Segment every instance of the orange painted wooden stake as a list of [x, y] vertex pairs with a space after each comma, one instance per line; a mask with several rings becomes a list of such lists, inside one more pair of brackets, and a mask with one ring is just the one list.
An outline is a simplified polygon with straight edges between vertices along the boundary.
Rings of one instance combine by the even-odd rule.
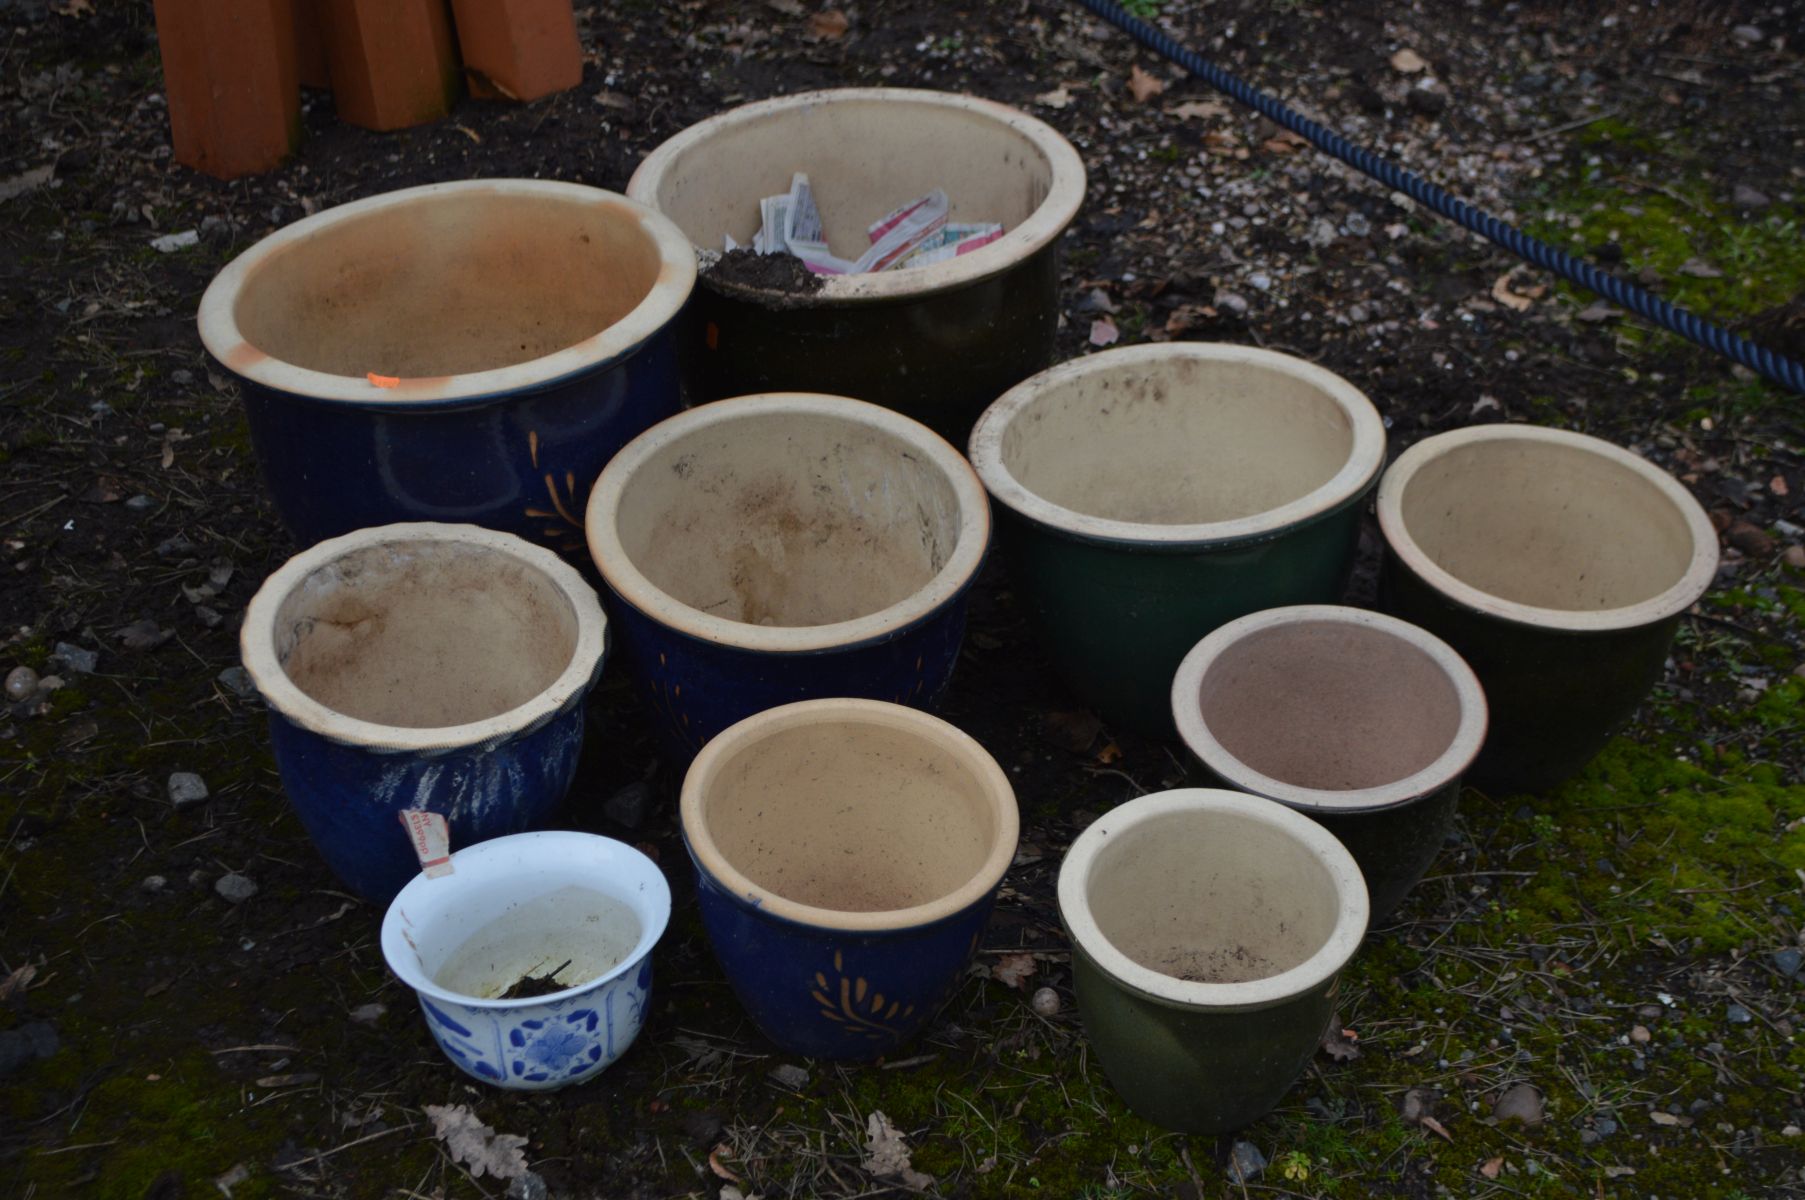
[[295, 33], [298, 73], [301, 86], [316, 89], [329, 89], [331, 85], [323, 25], [324, 18], [320, 0], [292, 0], [295, 13]]
[[572, 0], [453, 0], [458, 37], [472, 96], [529, 101], [580, 84], [582, 77], [582, 54], [576, 30]]
[[321, 0], [327, 53], [338, 116], [345, 121], [376, 130], [397, 129], [445, 117], [459, 92], [459, 65], [446, 0]]
[[294, 151], [301, 134], [293, 0], [155, 0], [154, 5], [175, 160], [216, 177], [229, 178], [269, 170]]

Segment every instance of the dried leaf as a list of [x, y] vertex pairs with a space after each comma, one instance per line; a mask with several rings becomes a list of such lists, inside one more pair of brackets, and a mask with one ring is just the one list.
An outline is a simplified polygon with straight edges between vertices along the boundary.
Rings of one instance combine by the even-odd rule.
[[17, 175], [0, 181], [0, 202], [4, 202], [34, 190], [48, 182], [54, 176], [54, 166], [47, 165], [31, 169]]
[[788, 16], [797, 17], [803, 15], [805, 9], [800, 0], [766, 0], [766, 7]]
[[1229, 110], [1225, 104], [1217, 100], [1205, 100], [1201, 101], [1188, 101], [1167, 110], [1170, 114], [1183, 119], [1205, 119], [1228, 116]]
[[1358, 1034], [1352, 1029], [1342, 1027], [1340, 1023], [1340, 1014], [1332, 1014], [1330, 1022], [1320, 1041], [1320, 1048], [1334, 1060], [1340, 1062], [1351, 1061], [1359, 1057]]
[[1502, 1157], [1494, 1157], [1486, 1161], [1479, 1169], [1482, 1176], [1488, 1179], [1496, 1179], [1501, 1171], [1504, 1161]]
[[528, 1140], [520, 1135], [501, 1134], [478, 1120], [466, 1105], [445, 1106], [427, 1105], [424, 1110], [433, 1122], [436, 1136], [443, 1142], [453, 1159], [466, 1165], [473, 1177], [480, 1177], [486, 1173], [497, 1179], [520, 1178], [528, 1172], [523, 1149]]
[[1533, 300], [1530, 296], [1520, 294], [1511, 290], [1510, 285], [1511, 274], [1507, 272], [1496, 280], [1491, 291], [1492, 298], [1514, 311], [1521, 312], [1531, 307]]
[[1099, 347], [1106, 347], [1117, 342], [1120, 336], [1119, 329], [1112, 320], [1106, 316], [1098, 318], [1092, 322], [1089, 334], [1089, 341], [1091, 345]]
[[1768, 487], [1772, 494], [1783, 497], [1789, 495], [1790, 489], [1785, 477], [1777, 474], [1769, 482]]
[[1590, 323], [1597, 323], [1617, 318], [1620, 314], [1616, 306], [1603, 299], [1594, 302], [1578, 312], [1575, 317], [1579, 320]]
[[1391, 56], [1389, 61], [1392, 68], [1400, 73], [1411, 74], [1423, 71], [1428, 67], [1428, 63], [1412, 49], [1406, 47], [1398, 50]]
[[1165, 83], [1136, 65], [1131, 67], [1131, 73], [1128, 83], [1128, 89], [1136, 101], [1143, 103], [1165, 91]]
[[0, 1003], [6, 1000], [16, 993], [24, 992], [38, 972], [38, 966], [31, 963], [25, 963], [0, 980]]
[[731, 1148], [724, 1143], [716, 1145], [710, 1153], [708, 1159], [708, 1164], [711, 1170], [717, 1177], [734, 1184], [744, 1183], [743, 1179], [720, 1161], [722, 1157], [731, 1155]]
[[894, 1127], [882, 1111], [875, 1111], [867, 1118], [867, 1154], [862, 1164], [864, 1170], [877, 1177], [898, 1177], [907, 1187], [923, 1191], [933, 1183], [933, 1177], [912, 1169], [909, 1150], [903, 1134]]
[[1026, 982], [1035, 974], [1036, 964], [1033, 955], [1026, 952], [1004, 955], [990, 968], [992, 977], [1009, 986], [1025, 991]]
[[1451, 1135], [1435, 1117], [1426, 1115], [1421, 1118], [1419, 1125], [1435, 1133], [1452, 1144], [1454, 1140]]
[[173, 631], [160, 628], [153, 619], [143, 618], [116, 631], [114, 635], [127, 650], [149, 650], [157, 648], [169, 640], [173, 635]]
[[1049, 738], [1057, 744], [1074, 753], [1085, 753], [1094, 742], [1102, 727], [1101, 721], [1093, 714], [1084, 710], [1055, 711], [1045, 714], [1044, 721]]
[[837, 40], [844, 36], [849, 26], [848, 18], [841, 10], [830, 9], [811, 15], [808, 23], [810, 36], [822, 40]]
[[1096, 755], [1094, 761], [1098, 764], [1107, 766], [1121, 760], [1123, 753], [1118, 744], [1111, 740]]
[[79, 17], [92, 12], [92, 0], [61, 0], [61, 2], [52, 5], [52, 10], [64, 16]]
[[1689, 1127], [1695, 1123], [1692, 1118], [1659, 1110], [1652, 1110], [1649, 1115], [1652, 1122], [1658, 1125], [1670, 1127]]
[[1033, 97], [1036, 104], [1055, 109], [1064, 109], [1072, 102], [1072, 96], [1069, 90], [1064, 85], [1052, 90]]
[[1692, 257], [1687, 260], [1677, 269], [1677, 273], [1698, 278], [1719, 278], [1723, 277], [1724, 272], [1702, 258]]

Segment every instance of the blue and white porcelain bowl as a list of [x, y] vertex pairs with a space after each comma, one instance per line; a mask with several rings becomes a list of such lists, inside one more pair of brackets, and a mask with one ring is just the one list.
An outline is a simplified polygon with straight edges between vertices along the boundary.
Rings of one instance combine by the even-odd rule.
[[[452, 853], [449, 875], [418, 875], [393, 899], [381, 928], [381, 947], [392, 972], [416, 992], [431, 1036], [455, 1065], [482, 1082], [517, 1090], [549, 1090], [587, 1081], [624, 1055], [644, 1026], [652, 985], [652, 951], [670, 919], [670, 890], [660, 870], [643, 853], [613, 839], [577, 832], [545, 831], [506, 836]], [[534, 997], [501, 998], [523, 978], [544, 979], [569, 985]]]

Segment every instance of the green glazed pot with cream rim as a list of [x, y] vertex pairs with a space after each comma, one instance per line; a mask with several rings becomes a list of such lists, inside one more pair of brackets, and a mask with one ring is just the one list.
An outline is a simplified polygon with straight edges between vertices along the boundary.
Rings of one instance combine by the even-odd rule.
[[1200, 638], [1229, 620], [1270, 607], [1338, 601], [1352, 565], [1362, 504], [1383, 468], [1386, 432], [1374, 405], [1351, 383], [1314, 364], [1276, 352], [1230, 345], [1167, 343], [1104, 351], [1048, 369], [1006, 393], [984, 413], [971, 437], [970, 458], [998, 507], [998, 537], [1015, 589], [1070, 690], [1107, 721], [1153, 736], [1171, 738], [1170, 684], [1179, 663]]
[[1339, 974], [1361, 943], [1368, 923], [1368, 894], [1350, 853], [1320, 825], [1268, 799], [1214, 789], [1183, 789], [1140, 796], [1103, 815], [1075, 840], [1059, 873], [1058, 896], [1062, 919], [1070, 936], [1078, 1006], [1085, 1031], [1112, 1084], [1135, 1113], [1162, 1127], [1188, 1133], [1220, 1133], [1246, 1126], [1274, 1107], [1305, 1068], [1333, 1014]]
[[1377, 512], [1388, 550], [1380, 578], [1382, 606], [1446, 641], [1473, 667], [1485, 690], [1492, 717], [1488, 737], [1469, 777], [1476, 786], [1497, 794], [1545, 791], [1582, 769], [1629, 718], [1659, 679], [1680, 618], [1711, 584], [1718, 564], [1717, 536], [1704, 509], [1677, 480], [1631, 452], [1587, 435], [1525, 425], [1487, 425], [1434, 435], [1409, 448], [1386, 473], [1378, 489]]

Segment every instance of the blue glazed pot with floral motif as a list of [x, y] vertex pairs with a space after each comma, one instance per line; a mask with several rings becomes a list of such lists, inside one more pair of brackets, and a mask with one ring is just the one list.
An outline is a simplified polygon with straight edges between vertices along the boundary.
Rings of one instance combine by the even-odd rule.
[[628, 440], [681, 406], [675, 325], [696, 280], [694, 249], [670, 221], [625, 197], [575, 184], [534, 180], [481, 180], [414, 187], [325, 210], [264, 238], [220, 273], [202, 299], [197, 323], [208, 352], [240, 382], [253, 444], [281, 519], [302, 545], [362, 527], [412, 520], [467, 522], [514, 533], [572, 556], [582, 553], [582, 501], [605, 462]]
[[392, 971], [418, 995], [428, 1030], [448, 1058], [465, 1072], [495, 1086], [524, 1090], [550, 1090], [591, 1079], [623, 1055], [644, 1026], [652, 982], [652, 950], [668, 923], [671, 895], [662, 873], [645, 855], [615, 840], [578, 832], [546, 831], [504, 837], [452, 853], [449, 872], [433, 878], [419, 873], [391, 902], [381, 930], [382, 951]]
[[290, 560], [269, 577], [247, 608], [240, 639], [244, 665], [268, 705], [272, 743], [284, 790], [323, 858], [352, 890], [386, 904], [417, 870], [417, 858], [396, 814], [414, 808], [446, 817], [454, 845], [465, 845], [534, 827], [562, 798], [574, 776], [584, 733], [583, 701], [600, 675], [609, 636], [598, 598], [577, 571], [551, 552], [506, 534], [469, 526], [416, 523], [366, 529], [320, 543]]
[[777, 392], [713, 402], [670, 418], [634, 440], [604, 469], [588, 502], [586, 533], [642, 700], [668, 752], [685, 762], [713, 736], [742, 718], [775, 706], [815, 698], [850, 696], [928, 707], [951, 678], [965, 628], [966, 595], [987, 551], [990, 511], [978, 476], [954, 448], [922, 424], [875, 405], [833, 396]]
[[894, 1052], [931, 1021], [978, 948], [1000, 882], [1015, 854], [1019, 825], [1015, 797], [1003, 770], [978, 743], [946, 722], [908, 707], [870, 700], [828, 699], [785, 705], [743, 720], [711, 740], [692, 763], [681, 791], [681, 820], [686, 846], [697, 871], [700, 911], [713, 949], [742, 1005], [761, 1032], [788, 1053], [865, 1061]]

